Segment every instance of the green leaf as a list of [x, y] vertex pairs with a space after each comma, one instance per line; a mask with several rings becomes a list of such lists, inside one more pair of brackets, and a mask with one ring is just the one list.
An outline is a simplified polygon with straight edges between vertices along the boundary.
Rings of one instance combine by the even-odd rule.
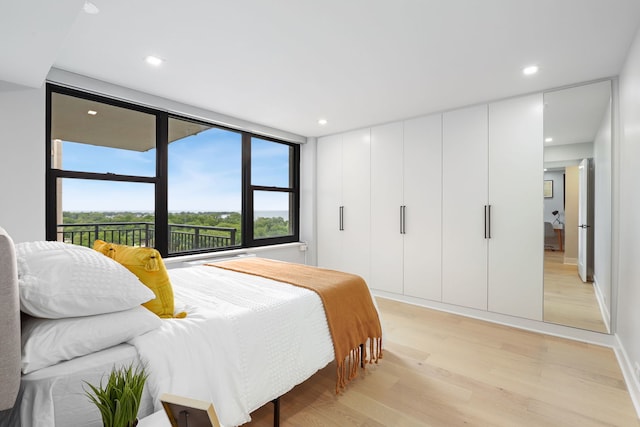
[[84, 390], [89, 399], [98, 409], [101, 415], [104, 427], [132, 427], [137, 417], [142, 394], [146, 380], [149, 377], [144, 368], [139, 366], [134, 369], [133, 365], [129, 365], [128, 367], [114, 368], [109, 375], [108, 379], [104, 385], [102, 379], [97, 387], [85, 381], [84, 383], [88, 386], [89, 390]]

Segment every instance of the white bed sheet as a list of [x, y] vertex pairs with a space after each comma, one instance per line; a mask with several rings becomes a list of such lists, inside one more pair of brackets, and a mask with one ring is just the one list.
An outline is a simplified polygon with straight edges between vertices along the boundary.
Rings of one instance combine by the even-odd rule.
[[197, 266], [169, 270], [175, 296], [177, 310], [184, 310], [189, 313], [186, 319], [167, 319], [160, 328], [132, 340], [150, 373], [147, 388], [153, 397], [156, 410], [160, 410], [159, 396], [164, 392], [213, 402], [220, 421], [225, 426], [240, 425], [250, 420], [249, 413], [286, 392], [312, 375], [334, 359], [333, 347], [322, 303], [318, 295], [306, 289], [268, 279], [206, 266]]
[[[132, 363], [138, 363], [139, 359], [135, 347], [126, 343], [39, 370], [23, 376], [21, 381], [20, 400], [20, 419], [22, 427], [50, 427], [55, 426], [76, 427], [102, 427], [102, 421], [97, 409], [84, 394], [83, 387], [85, 381], [94, 384], [98, 384], [105, 374], [111, 371], [114, 367], [127, 366]], [[153, 401], [149, 393], [145, 390], [139, 413], [140, 417], [153, 413]]]

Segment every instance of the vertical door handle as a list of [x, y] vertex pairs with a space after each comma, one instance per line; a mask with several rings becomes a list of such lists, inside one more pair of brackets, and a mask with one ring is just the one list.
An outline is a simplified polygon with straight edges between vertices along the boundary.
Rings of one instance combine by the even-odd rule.
[[486, 239], [490, 239], [491, 237], [491, 205], [484, 205], [484, 238]]
[[402, 205], [400, 207], [400, 234], [406, 234], [406, 216], [405, 218], [406, 212], [406, 206]]
[[344, 206], [340, 206], [339, 209], [339, 229], [340, 231], [344, 231]]
[[486, 239], [488, 238], [487, 221], [488, 216], [487, 211], [488, 206], [486, 205], [484, 205], [484, 219], [483, 217], [484, 225], [484, 238]]
[[402, 207], [402, 234], [406, 234], [406, 207], [404, 204]]

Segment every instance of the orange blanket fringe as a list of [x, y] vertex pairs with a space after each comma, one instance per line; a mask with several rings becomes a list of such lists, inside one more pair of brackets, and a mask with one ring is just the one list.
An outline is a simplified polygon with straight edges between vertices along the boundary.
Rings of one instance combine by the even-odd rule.
[[368, 363], [376, 363], [383, 357], [382, 344], [382, 330], [378, 314], [365, 281], [357, 275], [309, 266], [259, 258], [246, 258], [226, 261], [206, 265], [258, 276], [302, 287], [316, 292], [322, 300], [334, 347], [334, 353], [337, 364], [337, 374], [336, 393], [346, 387], [347, 383], [357, 376], [359, 366]]

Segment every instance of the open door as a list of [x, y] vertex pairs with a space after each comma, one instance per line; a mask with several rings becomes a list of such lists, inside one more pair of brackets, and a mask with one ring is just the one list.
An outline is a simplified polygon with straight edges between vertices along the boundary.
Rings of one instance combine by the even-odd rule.
[[579, 183], [578, 206], [578, 274], [583, 282], [593, 281], [593, 270], [593, 202], [592, 198], [593, 194], [592, 176], [593, 172], [588, 159], [583, 159], [579, 165]]

